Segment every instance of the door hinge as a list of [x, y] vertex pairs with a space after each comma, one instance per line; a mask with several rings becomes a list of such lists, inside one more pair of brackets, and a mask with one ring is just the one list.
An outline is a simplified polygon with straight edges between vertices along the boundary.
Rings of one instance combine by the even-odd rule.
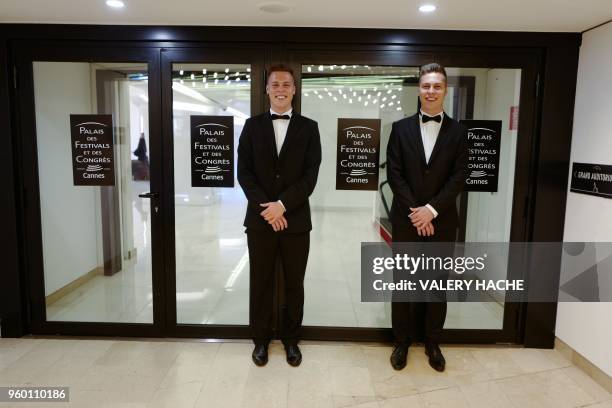
[[540, 74], [538, 73], [536, 77], [535, 86], [535, 97], [538, 98], [540, 93]]
[[16, 65], [13, 65], [13, 83], [14, 89], [18, 89], [18, 70]]

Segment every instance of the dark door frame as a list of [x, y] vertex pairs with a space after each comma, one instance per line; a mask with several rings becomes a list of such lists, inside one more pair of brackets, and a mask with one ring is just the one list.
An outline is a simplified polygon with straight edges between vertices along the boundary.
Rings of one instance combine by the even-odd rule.
[[33, 61], [90, 62], [135, 62], [146, 63], [148, 67], [149, 119], [149, 138], [151, 169], [150, 180], [152, 192], [161, 189], [162, 173], [160, 118], [159, 49], [111, 44], [101, 44], [49, 42], [19, 42], [15, 48], [14, 59], [16, 70], [20, 76], [19, 86], [15, 95], [16, 121], [20, 123], [19, 146], [19, 158], [22, 190], [24, 231], [21, 244], [27, 256], [26, 272], [30, 314], [30, 331], [35, 334], [104, 335], [149, 336], [161, 336], [165, 300], [163, 290], [163, 237], [162, 230], [163, 208], [157, 213], [152, 211], [151, 224], [153, 307], [154, 324], [47, 321], [46, 316], [40, 199], [37, 159], [38, 155], [34, 96]]
[[[533, 33], [407, 30], [331, 29], [309, 28], [94, 26], [6, 24], [0, 26], [0, 98], [1, 113], [3, 134], [12, 136], [4, 146], [12, 146], [11, 159], [2, 163], [2, 168], [15, 183], [15, 188], [8, 191], [8, 211], [0, 216], [7, 226], [2, 238], [9, 244], [2, 246], [10, 269], [3, 289], [8, 290], [7, 305], [1, 312], [3, 335], [18, 336], [31, 332], [26, 287], [32, 256], [28, 251], [28, 238], [31, 234], [25, 221], [36, 203], [31, 194], [32, 184], [27, 184], [27, 166], [20, 164], [22, 142], [27, 124], [18, 119], [21, 112], [32, 107], [20, 105], [18, 96], [25, 91], [29, 70], [21, 65], [16, 56], [24, 53], [27, 46], [37, 45], [42, 53], [53, 54], [48, 47], [51, 42], [43, 39], [56, 39], [55, 44], [87, 61], [91, 50], [108, 47], [115, 49], [107, 53], [114, 55], [132, 47], [136, 55], [151, 52], [151, 59], [164, 48], [217, 45], [225, 46], [248, 42], [252, 46], [264, 46], [266, 63], [285, 61], [290, 49], [305, 49], [355, 51], [391, 51], [412, 48], [447, 65], [464, 66], [458, 62], [469, 52], [469, 58], [480, 58], [488, 52], [512, 58], [513, 48], [540, 55], [536, 81], [531, 89], [521, 89], [521, 95], [532, 91], [536, 96], [536, 111], [533, 123], [529, 124], [534, 134], [532, 149], [535, 155], [528, 172], [534, 179], [534, 183], [527, 187], [525, 215], [530, 221], [525, 234], [533, 241], [562, 241], [574, 101], [579, 47], [581, 37], [579, 33]], [[556, 303], [532, 303], [521, 306], [524, 313], [520, 326], [524, 328], [523, 344], [535, 347], [553, 347]], [[318, 332], [318, 328], [308, 328], [304, 333], [311, 338], [341, 339], [346, 337], [377, 340], [386, 338], [385, 329], [358, 329], [326, 328], [327, 333]], [[114, 326], [88, 323], [73, 327], [55, 327], [49, 333], [110, 335]], [[111, 335], [161, 335], [154, 330], [149, 334], [143, 332], [141, 327], [130, 328], [120, 325], [127, 330]], [[161, 86], [149, 83], [150, 98], [161, 96]], [[154, 277], [155, 295], [164, 302], [164, 295], [156, 291], [165, 283]], [[495, 341], [497, 334], [481, 332], [480, 341]], [[164, 316], [155, 310], [155, 322], [162, 321]], [[447, 341], [460, 340], [450, 332]], [[158, 65], [149, 66], [151, 77]], [[552, 281], [547, 284], [554, 288], [559, 283]], [[155, 116], [161, 121], [161, 107]], [[279, 45], [279, 37], [286, 41]]]
[[228, 64], [238, 63], [251, 65], [251, 113], [256, 114], [263, 111], [265, 90], [263, 82], [266, 48], [261, 46], [253, 46], [249, 47], [237, 45], [220, 45], [216, 46], [195, 44], [190, 47], [168, 48], [161, 49], [162, 105], [162, 115], [164, 159], [164, 174], [168, 175], [164, 180], [164, 189], [167, 193], [163, 195], [166, 212], [164, 219], [165, 251], [165, 289], [167, 298], [165, 335], [176, 337], [242, 338], [249, 338], [249, 330], [247, 326], [229, 325], [207, 325], [177, 324], [176, 291], [176, 265], [174, 175], [173, 110], [172, 67], [173, 63], [207, 63]]
[[[521, 69], [521, 84], [519, 124], [520, 139], [517, 146], [512, 214], [511, 241], [529, 241], [529, 225], [534, 221], [527, 216], [527, 208], [529, 201], [527, 190], [536, 182], [533, 170], [530, 166], [536, 153], [533, 149], [535, 136], [534, 132], [537, 115], [537, 103], [536, 94], [532, 91], [535, 87], [540, 67], [541, 51], [516, 48], [505, 49], [503, 54], [496, 50], [461, 48], [413, 46], [373, 47], [368, 49], [348, 50], [344, 47], [331, 45], [314, 45], [306, 46], [291, 44], [285, 49], [286, 57], [296, 75], [297, 88], [295, 106], [298, 111], [300, 106], [302, 65], [335, 65], [404, 66], [420, 66], [433, 61], [438, 62], [447, 67], [476, 68], [502, 68]], [[499, 330], [465, 329], [445, 329], [442, 337], [444, 342], [461, 342], [467, 339], [471, 342], [499, 342], [522, 343], [521, 320], [525, 314], [525, 305], [508, 302], [504, 306], [503, 328]], [[305, 334], [319, 338], [327, 338], [329, 328], [319, 327], [305, 327]], [[351, 338], [370, 338], [374, 333], [364, 334], [360, 332], [368, 329], [344, 328], [345, 334]], [[388, 333], [380, 332], [378, 340], [389, 340]], [[508, 277], [512, 279], [526, 277]]]

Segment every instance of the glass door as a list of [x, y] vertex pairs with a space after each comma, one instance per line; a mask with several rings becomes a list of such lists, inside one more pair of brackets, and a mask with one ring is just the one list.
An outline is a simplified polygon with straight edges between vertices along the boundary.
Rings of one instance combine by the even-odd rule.
[[[391, 327], [391, 304], [361, 302], [360, 242], [390, 242], [393, 233], [389, 220], [389, 215], [393, 194], [386, 180], [385, 157], [392, 123], [418, 112], [418, 77], [420, 65], [445, 58], [448, 80], [448, 91], [443, 110], [456, 120], [493, 120], [501, 123], [498, 186], [496, 192], [465, 192], [456, 200], [461, 220], [457, 233], [457, 242], [505, 242], [525, 240], [524, 214], [525, 190], [529, 184], [529, 164], [532, 126], [535, 106], [533, 93], [529, 91], [535, 83], [533, 57], [518, 54], [514, 60], [493, 55], [486, 58], [463, 56], [461, 61], [446, 54], [433, 55], [392, 52], [362, 53], [321, 51], [292, 51], [291, 56], [294, 69], [301, 74], [299, 96], [301, 113], [319, 123], [323, 153], [319, 181], [311, 199], [313, 218], [313, 244], [306, 274], [304, 324], [311, 327], [311, 333], [320, 336], [328, 329], [339, 327], [347, 328], [346, 333], [362, 336], [365, 329], [385, 329]], [[377, 191], [348, 191], [335, 189], [338, 118], [381, 119], [379, 186]], [[506, 304], [502, 294], [483, 302], [449, 303], [444, 336], [459, 341], [515, 341], [519, 308], [517, 304]], [[507, 277], [508, 252], [496, 254], [496, 272], [500, 279]]]
[[173, 209], [168, 227], [168, 236], [173, 244], [166, 248], [173, 253], [166, 266], [169, 272], [168, 292], [168, 328], [176, 327], [180, 333], [216, 333], [220, 336], [229, 337], [237, 330], [245, 337], [249, 319], [249, 264], [246, 237], [242, 224], [246, 209], [246, 199], [236, 179], [236, 167], [238, 140], [246, 119], [262, 110], [263, 74], [262, 53], [255, 50], [237, 50], [191, 49], [162, 52], [164, 107], [164, 117], [171, 118], [164, 129], [165, 147], [170, 156], [166, 181], [168, 190], [173, 192], [168, 198], [168, 207]]
[[158, 115], [155, 108], [157, 100], [158, 54], [154, 50], [77, 47], [64, 48], [50, 44], [44, 47], [19, 46], [18, 65], [22, 80], [18, 92], [22, 122], [23, 175], [31, 189], [26, 191], [30, 282], [33, 333], [143, 334], [152, 335], [159, 333], [160, 314], [159, 279], [162, 264], [161, 247], [161, 160]]

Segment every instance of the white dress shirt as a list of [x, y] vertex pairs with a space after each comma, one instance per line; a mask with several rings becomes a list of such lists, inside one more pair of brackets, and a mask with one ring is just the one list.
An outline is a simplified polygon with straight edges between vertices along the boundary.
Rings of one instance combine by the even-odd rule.
[[426, 162], [429, 163], [430, 158], [438, 136], [441, 127], [442, 121], [438, 122], [431, 120], [424, 124], [422, 120], [422, 115], [433, 116], [440, 115], [444, 121], [444, 114], [445, 113], [441, 112], [435, 115], [430, 115], [420, 111], [419, 119], [422, 141], [425, 153]]
[[[419, 119], [421, 135], [425, 154], [426, 162], [429, 163], [442, 123], [444, 119], [444, 111], [440, 112], [434, 115], [430, 115], [425, 113], [421, 110], [419, 115]], [[439, 123], [435, 121], [431, 120], [424, 124], [422, 120], [422, 115], [433, 116], [441, 115], [442, 119]], [[433, 214], [435, 219], [438, 215], [437, 211], [430, 205], [430, 204], [426, 204], [426, 206]]]
[[[275, 137], [276, 146], [277, 150], [277, 154], [280, 154], [281, 149], [286, 137], [287, 132], [290, 120], [284, 119], [277, 119], [272, 121]], [[282, 113], [278, 113], [271, 109], [270, 110], [271, 114], [292, 116], [292, 108], [286, 112]], [[276, 201], [281, 204], [283, 209], [287, 210], [281, 200]]]
[[[285, 139], [290, 120], [284, 119], [277, 119], [272, 121], [274, 129], [277, 152], [279, 155]], [[270, 109], [271, 114], [292, 116], [292, 108], [286, 112], [282, 113], [278, 113]]]

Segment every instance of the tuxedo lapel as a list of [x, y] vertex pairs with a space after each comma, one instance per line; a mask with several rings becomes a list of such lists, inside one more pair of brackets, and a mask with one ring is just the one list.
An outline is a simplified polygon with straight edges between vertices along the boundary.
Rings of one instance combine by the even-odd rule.
[[451, 119], [448, 115], [444, 114], [444, 115], [438, 136], [434, 145], [430, 158], [429, 163], [433, 163], [437, 154], [444, 145], [448, 136], [448, 131], [451, 123]]
[[414, 145], [419, 155], [421, 161], [423, 165], [426, 165], [426, 160], [424, 148], [422, 140], [422, 137], [420, 128], [419, 117], [418, 113], [410, 118], [409, 125], [410, 129], [411, 141]]
[[283, 158], [286, 153], [288, 147], [296, 137], [303, 123], [301, 116], [297, 113], [293, 113], [290, 120], [285, 139], [280, 151], [279, 158]]
[[265, 141], [267, 143], [272, 156], [275, 160], [278, 159], [278, 151], [276, 145], [276, 140], [275, 136], [274, 129], [271, 118], [271, 114], [268, 112], [262, 116], [262, 120], [263, 130]]

